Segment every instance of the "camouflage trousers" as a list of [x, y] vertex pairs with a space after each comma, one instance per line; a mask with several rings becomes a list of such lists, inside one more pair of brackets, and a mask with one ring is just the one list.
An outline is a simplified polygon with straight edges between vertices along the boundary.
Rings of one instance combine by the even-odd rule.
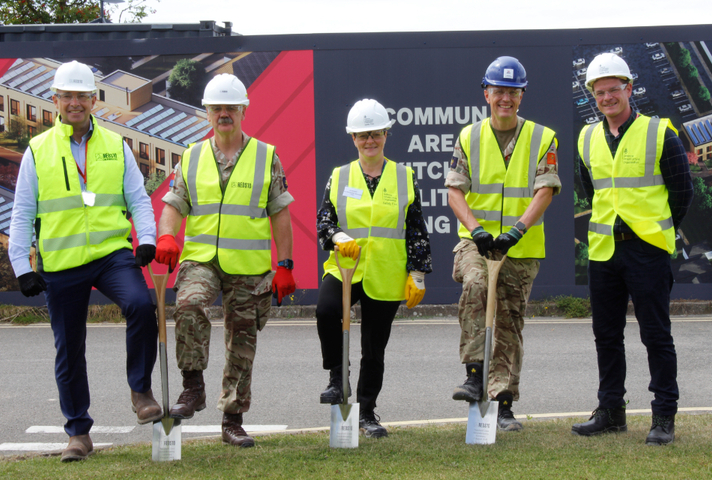
[[214, 303], [220, 292], [223, 296], [225, 359], [221, 394], [216, 408], [226, 413], [242, 413], [248, 411], [251, 403], [251, 384], [252, 370], [256, 349], [256, 333], [264, 327], [271, 304], [271, 274], [252, 276], [225, 274], [215, 261], [204, 263], [186, 261], [181, 264], [174, 289], [177, 293], [175, 318], [176, 352], [178, 367], [182, 370], [206, 370], [208, 365], [211, 330], [211, 324], [207, 316], [206, 308]]
[[[524, 316], [534, 280], [539, 270], [539, 261], [535, 259], [514, 259], [508, 257], [500, 271], [497, 284], [497, 308], [493, 328], [493, 340], [492, 358], [490, 364], [488, 394], [493, 398], [502, 393], [511, 393], [515, 402], [519, 397], [519, 385], [523, 354], [523, 338]], [[459, 302], [458, 315], [461, 328], [460, 357], [462, 363], [483, 362], [484, 353], [488, 273], [485, 259], [480, 255], [474, 242], [464, 238], [454, 249], [455, 255], [453, 273], [453, 280], [463, 284], [463, 290]]]

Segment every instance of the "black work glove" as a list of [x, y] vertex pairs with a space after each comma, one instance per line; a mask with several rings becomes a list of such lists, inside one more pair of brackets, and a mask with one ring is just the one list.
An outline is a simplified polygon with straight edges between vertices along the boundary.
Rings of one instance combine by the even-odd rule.
[[144, 267], [153, 261], [155, 257], [156, 249], [155, 245], [147, 244], [139, 245], [136, 249], [135, 257], [136, 259], [136, 265], [140, 267]]
[[47, 289], [46, 283], [40, 274], [33, 271], [19, 276], [18, 280], [22, 294], [27, 297], [36, 296]]
[[516, 227], [512, 227], [509, 232], [504, 233], [499, 235], [494, 241], [494, 249], [500, 250], [502, 255], [506, 255], [508, 251], [511, 247], [515, 246], [522, 237], [521, 233]]
[[476, 245], [478, 249], [479, 254], [484, 257], [488, 259], [488, 254], [494, 247], [494, 241], [493, 237], [490, 233], [486, 232], [481, 225], [471, 232], [472, 238]]

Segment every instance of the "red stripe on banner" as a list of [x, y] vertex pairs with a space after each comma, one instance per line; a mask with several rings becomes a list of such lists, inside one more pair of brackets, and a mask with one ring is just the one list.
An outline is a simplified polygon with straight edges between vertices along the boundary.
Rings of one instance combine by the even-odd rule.
[[13, 64], [16, 60], [15, 58], [6, 58], [4, 59], [0, 59], [0, 77], [2, 77]]

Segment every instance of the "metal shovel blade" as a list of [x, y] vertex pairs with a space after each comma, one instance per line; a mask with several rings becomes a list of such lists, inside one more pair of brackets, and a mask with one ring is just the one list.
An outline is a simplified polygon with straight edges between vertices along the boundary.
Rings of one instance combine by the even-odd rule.
[[[498, 407], [498, 401], [494, 400], [485, 402], [476, 402], [470, 404], [466, 434], [466, 444], [494, 444], [496, 439]], [[483, 414], [482, 407], [486, 407]]]
[[339, 404], [331, 406], [330, 444], [331, 448], [358, 448], [359, 422], [359, 403], [353, 404]]
[[174, 424], [171, 428], [167, 428], [163, 422], [166, 420], [174, 420], [165, 418], [154, 423], [153, 427], [152, 456], [152, 461], [170, 461], [181, 460], [181, 429], [179, 425]]

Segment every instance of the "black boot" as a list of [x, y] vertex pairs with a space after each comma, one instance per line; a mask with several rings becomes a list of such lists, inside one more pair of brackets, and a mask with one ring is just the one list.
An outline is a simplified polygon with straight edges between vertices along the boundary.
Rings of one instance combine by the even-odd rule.
[[499, 394], [496, 398], [499, 404], [498, 407], [498, 414], [497, 423], [498, 429], [506, 431], [521, 431], [523, 428], [522, 424], [517, 420], [515, 418], [511, 409], [513, 401], [513, 396], [510, 394]]
[[[330, 370], [330, 378], [329, 383], [325, 391], [322, 392], [320, 396], [320, 404], [339, 404], [343, 402], [343, 386], [342, 365], [335, 368]], [[349, 384], [349, 388], [348, 397], [351, 393], [350, 388], [350, 382]]]
[[452, 396], [453, 400], [464, 400], [471, 403], [481, 401], [483, 396], [483, 378], [482, 363], [467, 363], [466, 366], [467, 378], [464, 384], [455, 388]]
[[627, 432], [625, 406], [612, 409], [607, 409], [599, 408], [594, 411], [589, 421], [572, 425], [572, 433], [576, 435], [591, 436], [611, 432]]
[[371, 412], [361, 412], [359, 420], [359, 426], [360, 430], [366, 437], [373, 438], [378, 438], [387, 437], [388, 435], [387, 429], [380, 424], [380, 418], [376, 416], [374, 412], [370, 411]]
[[665, 445], [673, 442], [674, 438], [674, 415], [666, 416], [653, 414], [651, 430], [646, 439], [646, 445]]

